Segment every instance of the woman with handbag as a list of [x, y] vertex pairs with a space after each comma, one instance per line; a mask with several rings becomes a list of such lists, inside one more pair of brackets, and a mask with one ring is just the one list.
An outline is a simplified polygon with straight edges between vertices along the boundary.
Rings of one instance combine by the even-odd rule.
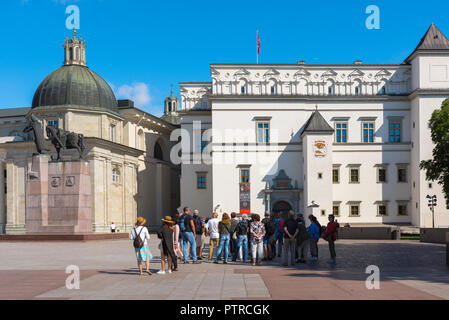
[[149, 269], [149, 263], [152, 256], [149, 249], [148, 244], [150, 237], [148, 230], [144, 225], [146, 223], [146, 219], [142, 217], [138, 217], [135, 226], [132, 230], [130, 235], [130, 239], [133, 240], [133, 243], [135, 250], [138, 266], [140, 273], [138, 274], [143, 275], [142, 268], [142, 261], [146, 262], [146, 273], [149, 275], [153, 275]]
[[227, 265], [227, 261], [229, 253], [229, 246], [231, 230], [231, 221], [229, 216], [227, 213], [223, 213], [222, 219], [219, 223], [218, 225], [219, 237], [219, 245], [217, 251], [216, 258], [214, 262], [214, 263], [218, 264], [218, 260], [221, 253], [224, 249], [224, 254], [223, 263]]

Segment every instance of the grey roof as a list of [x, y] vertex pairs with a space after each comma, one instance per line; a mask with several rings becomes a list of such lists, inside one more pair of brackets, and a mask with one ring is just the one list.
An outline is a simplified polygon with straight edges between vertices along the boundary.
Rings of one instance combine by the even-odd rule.
[[301, 133], [302, 134], [305, 132], [334, 132], [334, 130], [323, 117], [318, 110], [315, 110], [306, 123]]
[[0, 109], [0, 118], [11, 117], [22, 117], [26, 115], [31, 109], [32, 108], [26, 107], [22, 107], [24, 108], [14, 108]]
[[89, 109], [90, 108], [95, 109], [99, 108], [109, 110], [114, 112], [118, 111], [117, 101], [113, 92], [109, 85], [97, 74], [85, 66], [75, 65], [67, 65], [59, 68], [46, 77], [41, 83], [37, 89], [33, 98], [32, 108], [48, 106], [55, 106], [74, 105]]
[[415, 52], [423, 50], [449, 50], [449, 41], [443, 33], [436, 27], [433, 22], [415, 49], [412, 53], [406, 60], [407, 61]]

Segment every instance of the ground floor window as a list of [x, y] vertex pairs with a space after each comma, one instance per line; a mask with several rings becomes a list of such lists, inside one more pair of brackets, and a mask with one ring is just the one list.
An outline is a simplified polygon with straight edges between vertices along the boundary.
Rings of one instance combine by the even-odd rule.
[[406, 216], [407, 214], [407, 205], [405, 204], [399, 204], [398, 207], [398, 215], [402, 216]]
[[378, 216], [387, 216], [387, 206], [384, 204], [379, 204], [378, 207]]
[[338, 169], [333, 169], [332, 173], [333, 183], [339, 183], [339, 169], [337, 168]]
[[353, 204], [351, 205], [350, 206], [350, 216], [360, 216], [360, 206], [358, 205]]
[[333, 206], [333, 211], [332, 211], [334, 216], [340, 216], [340, 206], [335, 204]]

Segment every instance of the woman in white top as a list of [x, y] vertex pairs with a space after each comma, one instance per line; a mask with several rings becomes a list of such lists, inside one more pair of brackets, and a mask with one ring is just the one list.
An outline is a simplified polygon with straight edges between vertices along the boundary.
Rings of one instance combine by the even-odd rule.
[[142, 261], [146, 261], [146, 273], [149, 275], [153, 275], [149, 269], [149, 263], [152, 258], [149, 248], [148, 244], [150, 237], [148, 230], [144, 225], [146, 223], [146, 219], [142, 217], [138, 217], [135, 226], [132, 230], [130, 235], [130, 239], [133, 240], [138, 236], [139, 236], [145, 244], [140, 248], [135, 248], [138, 266], [141, 276], [142, 274]]

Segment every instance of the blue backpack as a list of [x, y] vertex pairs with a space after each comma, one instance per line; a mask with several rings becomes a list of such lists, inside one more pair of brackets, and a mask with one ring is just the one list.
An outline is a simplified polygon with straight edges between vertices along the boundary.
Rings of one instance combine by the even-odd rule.
[[180, 228], [181, 233], [182, 232], [185, 232], [186, 230], [184, 222], [185, 218], [185, 214], [182, 215], [182, 216], [178, 218], [178, 224]]

